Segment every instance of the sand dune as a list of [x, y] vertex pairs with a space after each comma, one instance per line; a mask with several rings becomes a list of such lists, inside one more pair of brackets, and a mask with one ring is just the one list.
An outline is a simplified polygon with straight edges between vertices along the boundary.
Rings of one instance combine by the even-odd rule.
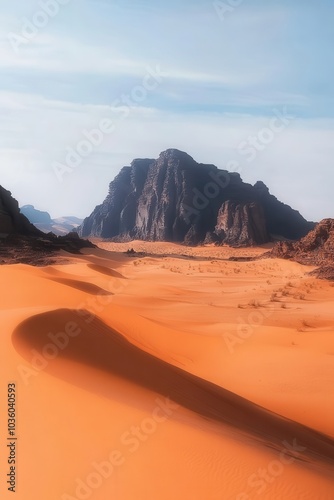
[[[79, 334], [73, 338], [68, 337], [68, 344], [58, 355], [74, 361], [124, 378], [167, 397], [204, 417], [213, 419], [247, 433], [257, 438], [268, 447], [275, 448], [280, 452], [284, 440], [297, 440], [299, 445], [305, 449], [299, 452], [298, 460], [320, 460], [334, 467], [334, 439], [294, 422], [282, 418], [224, 389], [154, 357], [135, 346], [117, 332], [98, 319], [92, 319], [89, 324], [82, 317], [90, 318], [90, 312], [84, 311], [58, 310], [30, 318], [19, 325], [13, 334], [13, 346], [30, 361], [29, 356], [33, 348], [43, 357], [43, 348], [51, 341], [46, 332], [50, 324], [59, 332], [65, 324], [75, 324]], [[54, 373], [61, 377], [61, 373], [55, 365]], [[53, 372], [53, 367], [51, 363], [45, 370]], [[60, 341], [65, 344], [62, 336]], [[288, 450], [287, 455], [292, 454]]]
[[93, 270], [106, 275], [118, 278], [126, 279], [122, 274], [109, 267], [93, 264], [88, 264], [88, 267]]
[[[280, 499], [333, 500], [334, 423], [332, 418], [334, 366], [334, 313], [331, 307], [334, 289], [331, 284], [306, 276], [310, 268], [277, 259], [239, 262], [228, 261], [229, 250], [210, 247], [198, 249], [134, 242], [135, 249], [157, 255], [128, 257], [115, 251], [126, 251], [126, 246], [111, 244], [111, 254], [107, 249], [85, 250], [81, 256], [61, 255], [68, 263], [39, 269], [23, 266], [0, 266], [1, 320], [0, 351], [3, 356], [0, 366], [2, 380], [17, 383], [20, 462], [17, 499], [71, 500], [78, 498], [129, 500], [171, 499], [218, 500]], [[107, 464], [112, 468], [105, 478], [97, 464]], [[6, 449], [0, 449], [0, 463], [6, 463]], [[0, 414], [0, 427], [6, 429], [5, 415]], [[253, 249], [253, 255], [259, 255], [267, 249]], [[2, 487], [1, 498], [12, 495]], [[230, 256], [237, 257], [238, 251], [232, 250]], [[244, 249], [238, 256], [246, 256]]]

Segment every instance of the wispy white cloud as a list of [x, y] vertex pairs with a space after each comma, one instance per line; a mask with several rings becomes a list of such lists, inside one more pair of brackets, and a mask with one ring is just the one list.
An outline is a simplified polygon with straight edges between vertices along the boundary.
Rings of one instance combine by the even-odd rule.
[[[20, 32], [23, 16], [31, 17], [40, 4], [32, 0], [18, 0], [3, 6], [0, 24], [0, 67], [2, 74], [0, 86], [0, 182], [11, 188], [22, 203], [34, 203], [56, 215], [63, 215], [62, 211], [84, 216], [106, 195], [107, 185], [122, 165], [139, 156], [157, 156], [162, 149], [173, 147], [188, 151], [195, 159], [222, 167], [231, 159], [244, 160], [238, 156], [238, 144], [267, 124], [273, 108], [287, 106], [297, 118], [252, 164], [242, 163], [243, 176], [248, 182], [263, 179], [277, 196], [302, 210], [308, 218], [319, 218], [334, 212], [328, 179], [332, 179], [334, 112], [331, 55], [333, 32], [330, 21], [333, 5], [324, 0], [322, 7], [284, 0], [277, 4], [255, 0], [250, 4], [243, 1], [223, 23], [215, 12], [211, 2], [176, 1], [164, 2], [124, 0], [112, 2], [72, 0], [65, 9], [16, 54], [12, 49], [7, 36], [10, 31]], [[95, 127], [101, 118], [118, 119], [114, 100], [140, 83], [148, 66], [159, 65], [166, 74], [162, 85], [141, 104], [132, 108], [128, 118], [118, 123], [117, 130], [61, 185], [57, 184], [51, 166], [54, 160], [60, 161], [67, 147], [75, 145], [82, 136], [82, 130]], [[306, 200], [312, 197], [318, 201], [316, 206]]]
[[[128, 118], [120, 122], [113, 133], [71, 174], [60, 185], [55, 177], [52, 165], [55, 160], [61, 161], [67, 147], [75, 147], [84, 129], [90, 130], [98, 125], [100, 119], [114, 117], [114, 109], [110, 106], [80, 104], [52, 101], [41, 97], [20, 95], [20, 99], [13, 101], [13, 95], [0, 93], [0, 102], [8, 102], [8, 107], [16, 116], [13, 130], [6, 136], [7, 119], [1, 114], [0, 128], [3, 132], [0, 141], [0, 181], [10, 187], [22, 203], [34, 203], [44, 209], [49, 209], [55, 215], [61, 215], [58, 202], [62, 199], [62, 207], [66, 212], [83, 216], [90, 212], [104, 197], [109, 183], [123, 165], [129, 164], [134, 157], [155, 157], [164, 149], [175, 147], [186, 151], [198, 161], [215, 164], [224, 169], [231, 160], [239, 162], [242, 177], [249, 183], [261, 179], [267, 182], [272, 192], [284, 201], [289, 202], [309, 218], [320, 218], [330, 215], [331, 202], [328, 196], [328, 183], [322, 180], [332, 175], [328, 158], [334, 157], [334, 119], [295, 120], [292, 125], [279, 136], [250, 164], [238, 153], [238, 144], [268, 125], [268, 116], [260, 116], [229, 114], [196, 113], [189, 116], [143, 106], [133, 109]], [[319, 198], [317, 207], [310, 206], [307, 200], [314, 192], [315, 183]], [[15, 134], [17, 142], [10, 147], [6, 141]], [[76, 189], [84, 184], [85, 189]], [[43, 181], [43, 190], [39, 189]]]

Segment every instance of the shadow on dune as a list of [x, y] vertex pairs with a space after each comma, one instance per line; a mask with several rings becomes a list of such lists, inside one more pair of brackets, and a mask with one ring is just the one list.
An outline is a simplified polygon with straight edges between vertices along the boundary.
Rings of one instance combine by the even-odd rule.
[[88, 264], [88, 266], [87, 267], [99, 273], [109, 276], [122, 279], [127, 279], [120, 273], [108, 267], [102, 266], [103, 265], [92, 264]]
[[111, 292], [109, 292], [93, 284], [77, 280], [64, 278], [46, 278], [50, 280], [79, 290], [92, 295], [115, 295]]
[[[72, 383], [71, 374], [75, 369], [65, 375], [57, 366], [57, 359], [62, 358], [121, 377], [135, 384], [170, 398], [180, 405], [204, 417], [229, 426], [261, 441], [264, 445], [279, 451], [284, 449], [283, 441], [288, 441], [291, 445], [295, 439], [299, 445], [306, 448], [304, 452], [299, 452], [299, 459], [308, 462], [318, 461], [334, 466], [334, 440], [329, 437], [300, 424], [270, 412], [235, 394], [159, 359], [143, 351], [129, 342], [124, 337], [97, 318], [88, 323], [82, 315], [86, 311], [77, 311], [66, 309], [60, 309], [31, 317], [20, 324], [13, 333], [12, 340], [15, 349], [30, 362], [32, 348], [42, 353], [43, 348], [50, 343], [49, 330], [63, 332], [67, 323], [74, 322], [80, 330], [78, 336], [70, 338], [67, 348], [59, 352], [58, 358], [50, 362], [45, 370]], [[85, 379], [80, 380], [82, 387], [86, 388]], [[87, 311], [87, 317], [91, 316]]]

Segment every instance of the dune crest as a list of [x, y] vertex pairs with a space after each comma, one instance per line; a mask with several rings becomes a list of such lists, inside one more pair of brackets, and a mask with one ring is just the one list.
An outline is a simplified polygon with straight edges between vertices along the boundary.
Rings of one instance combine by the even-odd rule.
[[[69, 336], [66, 347], [58, 349], [58, 356], [92, 368], [122, 377], [134, 383], [171, 399], [180, 405], [202, 416], [233, 427], [259, 440], [266, 446], [280, 450], [284, 441], [297, 442], [304, 450], [299, 453], [299, 460], [320, 461], [334, 467], [334, 440], [307, 427], [274, 414], [227, 390], [157, 358], [143, 351], [129, 342], [126, 338], [97, 318], [91, 318], [88, 324], [84, 317], [88, 318], [92, 315], [87, 311], [76, 311], [63, 309], [41, 314], [28, 319], [19, 325], [13, 334], [13, 343], [18, 352], [29, 359], [29, 352], [35, 350], [43, 357], [43, 350], [50, 342], [46, 327], [51, 324], [62, 333], [63, 325], [71, 324], [77, 333], [73, 338]], [[46, 370], [61, 377], [61, 372], [57, 369], [57, 365], [54, 360], [48, 364]], [[59, 341], [65, 343], [62, 335]]]

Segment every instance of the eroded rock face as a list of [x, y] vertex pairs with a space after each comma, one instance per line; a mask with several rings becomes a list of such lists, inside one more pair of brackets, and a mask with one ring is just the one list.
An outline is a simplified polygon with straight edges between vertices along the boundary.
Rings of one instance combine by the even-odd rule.
[[0, 234], [4, 235], [11, 234], [33, 235], [37, 235], [40, 233], [29, 221], [24, 215], [20, 213], [18, 202], [14, 199], [9, 191], [0, 186]]
[[324, 266], [334, 264], [334, 219], [324, 219], [314, 227], [315, 228], [299, 241], [295, 242], [280, 242], [276, 244], [271, 252], [273, 256], [297, 261], [304, 264], [313, 265], [319, 265]]
[[[110, 185], [108, 196], [102, 205], [97, 206], [93, 212], [83, 223], [77, 232], [84, 237], [99, 237], [123, 241], [134, 239], [179, 242], [191, 245], [212, 241], [216, 243], [229, 242], [233, 244], [259, 244], [270, 240], [271, 235], [292, 239], [297, 239], [306, 234], [315, 225], [308, 222], [297, 212], [277, 200], [263, 183], [259, 182], [253, 186], [242, 181], [238, 173], [230, 173], [209, 164], [198, 164], [186, 153], [173, 149], [169, 149], [161, 154], [157, 160], [151, 159], [134, 160], [130, 166], [124, 167]], [[224, 210], [229, 212], [227, 232], [228, 236], [219, 227], [225, 217]], [[232, 215], [233, 209], [237, 212]]]
[[219, 211], [218, 216], [217, 224], [215, 228], [215, 233], [221, 242], [234, 246], [245, 246], [263, 244], [270, 240], [270, 236], [268, 232], [263, 208], [260, 204], [255, 202], [244, 204], [239, 204], [236, 202], [226, 201]]

